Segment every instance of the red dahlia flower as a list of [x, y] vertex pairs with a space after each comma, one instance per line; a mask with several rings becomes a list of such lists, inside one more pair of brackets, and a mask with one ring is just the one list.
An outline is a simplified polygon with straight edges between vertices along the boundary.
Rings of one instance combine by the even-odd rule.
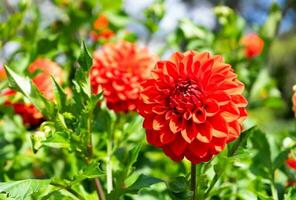
[[139, 96], [140, 82], [149, 75], [150, 71], [155, 63], [156, 57], [148, 53], [147, 49], [138, 47], [134, 44], [126, 41], [122, 41], [114, 44], [108, 44], [102, 47], [103, 48], [94, 53], [94, 64], [91, 70], [90, 77], [93, 92], [97, 94], [99, 90], [103, 89], [108, 108], [112, 109], [117, 112], [124, 111], [135, 111], [137, 102]]
[[[40, 124], [43, 120], [43, 116], [42, 115], [31, 103], [15, 102], [16, 103], [9, 101], [11, 100], [7, 100], [5, 103], [6, 106], [12, 106], [14, 110], [14, 112], [18, 114], [22, 117], [23, 121], [24, 124], [28, 126], [36, 126]], [[9, 98], [15, 96], [16, 92], [16, 91], [8, 89], [9, 90], [4, 90], [1, 95], [3, 95]]]
[[241, 123], [247, 116], [246, 109], [247, 101], [242, 95], [245, 86], [238, 80], [236, 75], [230, 65], [225, 64], [221, 56], [212, 56], [208, 53], [199, 53], [192, 51], [188, 51], [183, 54], [178, 52], [174, 54], [170, 60], [157, 62], [155, 68], [152, 72], [153, 78], [145, 80], [141, 85], [140, 100], [138, 107], [138, 111], [144, 118], [144, 123], [143, 125], [146, 130], [147, 141], [151, 144], [157, 147], [162, 148], [166, 155], [175, 161], [180, 161], [185, 157], [195, 164], [208, 161], [215, 155], [222, 151], [226, 144], [237, 138], [240, 134], [242, 128]]
[[[42, 59], [40, 58], [36, 60], [29, 66], [28, 71], [33, 74], [37, 69], [41, 71], [33, 78], [33, 82], [45, 97], [50, 100], [54, 98], [54, 93], [51, 78], [52, 75], [58, 83], [62, 83], [62, 75], [63, 73], [61, 68], [57, 64], [53, 62], [48, 59]], [[24, 124], [31, 126], [35, 126], [41, 123], [43, 119], [42, 115], [33, 105], [29, 103], [19, 102], [12, 102], [11, 99], [15, 96], [16, 92], [12, 90], [6, 90], [1, 94], [7, 97], [5, 105], [13, 107], [14, 111], [22, 117]]]
[[241, 41], [242, 44], [245, 48], [245, 56], [248, 58], [252, 58], [257, 56], [261, 54], [262, 51], [264, 46], [264, 41], [256, 34], [254, 32], [243, 37]]
[[296, 116], [296, 85], [294, 85], [293, 88], [294, 93], [292, 98], [293, 108], [292, 108], [294, 112], [295, 118]]

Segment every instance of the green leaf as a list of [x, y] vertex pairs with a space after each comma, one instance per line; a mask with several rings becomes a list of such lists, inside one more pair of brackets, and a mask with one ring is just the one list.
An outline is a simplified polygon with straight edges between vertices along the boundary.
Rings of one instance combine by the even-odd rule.
[[228, 156], [234, 156], [239, 148], [243, 148], [245, 146], [246, 142], [250, 135], [254, 133], [256, 131], [256, 127], [252, 127], [245, 131], [241, 133], [241, 134], [237, 140], [236, 140], [232, 143], [228, 145]]
[[47, 138], [46, 140], [42, 141], [42, 146], [47, 146], [53, 148], [61, 148], [70, 149], [70, 143], [69, 139], [65, 136], [65, 133], [61, 132], [55, 132], [52, 136]]
[[42, 142], [46, 140], [46, 134], [44, 132], [38, 131], [36, 132], [31, 135], [31, 140], [34, 153], [36, 153], [42, 146], [43, 145]]
[[164, 181], [162, 180], [154, 177], [143, 175], [145, 174], [141, 174], [138, 178], [132, 185], [127, 188], [128, 190], [132, 192], [132, 191], [136, 192], [141, 189], [147, 187], [148, 187], [154, 184], [159, 183]]
[[53, 76], [52, 78], [54, 89], [55, 99], [57, 103], [58, 110], [62, 111], [66, 111], [65, 110], [67, 106], [66, 105], [67, 101], [67, 97], [63, 89], [56, 81]]
[[257, 151], [257, 153], [253, 159], [253, 162], [251, 167], [251, 171], [257, 175], [267, 178], [272, 179], [273, 174], [272, 171], [273, 167], [272, 165], [270, 145], [265, 133], [258, 129], [256, 129], [256, 133], [255, 131], [251, 138], [251, 139], [253, 146]]
[[46, 117], [50, 119], [54, 117], [54, 104], [46, 99], [41, 93], [35, 85], [30, 79], [23, 77], [17, 74], [12, 70], [6, 66], [4, 66], [7, 75], [9, 80], [10, 87], [20, 92], [31, 101], [38, 110]]
[[192, 199], [193, 192], [189, 190], [189, 187], [188, 182], [184, 176], [173, 177], [167, 184], [167, 188], [168, 186], [169, 193], [173, 200], [183, 200]]
[[44, 189], [45, 189], [49, 186], [50, 182], [50, 180], [46, 179], [42, 180], [34, 179], [27, 179], [25, 180], [8, 182], [4, 183], [0, 183], [0, 192], [7, 193], [8, 195], [8, 197], [14, 198], [18, 200], [30, 199], [31, 195], [35, 193], [39, 192]]
[[130, 153], [129, 162], [127, 166], [127, 168], [129, 168], [136, 162], [140, 151], [142, 147], [142, 144], [138, 144], [135, 148], [132, 149]]
[[89, 111], [93, 111], [98, 104], [98, 102], [102, 100], [102, 98], [103, 92], [101, 92], [95, 95], [95, 94], [92, 95], [89, 101], [87, 106]]
[[86, 46], [84, 41], [82, 41], [81, 48], [81, 52], [79, 57], [78, 60], [79, 63], [81, 68], [84, 72], [88, 72], [90, 68], [92, 65], [92, 57], [91, 57], [89, 52]]
[[74, 180], [75, 181], [71, 183], [74, 184], [75, 184], [80, 182], [86, 179], [90, 179], [98, 177], [105, 175], [105, 173], [100, 167], [100, 163], [98, 162], [92, 162], [92, 163], [88, 165], [81, 170], [77, 176], [75, 176]]
[[188, 187], [187, 185], [187, 181], [185, 177], [183, 176], [179, 176], [177, 177], [176, 177], [172, 179], [168, 182], [168, 186], [169, 190], [171, 190], [175, 193], [176, 193], [184, 192]]

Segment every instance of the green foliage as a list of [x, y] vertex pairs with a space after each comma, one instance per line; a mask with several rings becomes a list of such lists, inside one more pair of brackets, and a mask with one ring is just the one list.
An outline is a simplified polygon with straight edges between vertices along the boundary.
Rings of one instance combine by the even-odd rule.
[[167, 184], [168, 184], [168, 189], [173, 200], [174, 199], [181, 199], [183, 200], [187, 199], [191, 199], [192, 197], [192, 190], [191, 192], [188, 188], [188, 183], [185, 177], [181, 176], [171, 179]]
[[6, 196], [6, 197], [11, 198], [18, 200], [25, 199], [30, 199], [32, 195], [33, 194], [45, 189], [49, 186], [50, 180], [49, 180], [25, 179], [27, 180], [15, 181], [4, 183], [0, 183], [0, 192], [4, 192]]
[[30, 79], [23, 77], [17, 74], [6, 66], [4, 66], [7, 74], [8, 76], [10, 87], [20, 92], [32, 102], [41, 113], [49, 119], [52, 119], [55, 113], [54, 106], [54, 105], [45, 98], [33, 83]]

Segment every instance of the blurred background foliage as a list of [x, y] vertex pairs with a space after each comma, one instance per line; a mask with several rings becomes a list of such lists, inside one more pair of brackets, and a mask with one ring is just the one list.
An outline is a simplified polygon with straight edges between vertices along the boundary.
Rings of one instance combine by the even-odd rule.
[[[167, 58], [175, 51], [195, 50], [200, 51], [206, 50], [216, 54], [221, 54], [233, 67], [246, 86], [245, 94], [249, 101], [249, 118], [245, 125], [246, 129], [256, 124], [263, 132], [256, 128], [245, 148], [239, 149], [239, 154], [229, 158], [222, 162], [225, 155], [219, 155], [214, 162], [216, 167], [207, 171], [207, 176], [202, 176], [205, 185], [209, 184], [209, 179], [215, 172], [219, 173], [221, 168], [225, 168], [221, 185], [211, 192], [212, 199], [270, 199], [273, 187], [266, 189], [272, 181], [279, 192], [280, 199], [294, 199], [296, 194], [285, 188], [288, 180], [296, 180], [295, 173], [283, 165], [278, 165], [279, 159], [282, 163], [288, 154], [287, 148], [291, 146], [290, 140], [295, 139], [295, 119], [291, 107], [292, 85], [296, 84], [296, 0], [251, 0], [247, 1], [239, 0], [145, 0], [141, 1], [127, 0], [74, 0], [1, 0], [0, 5], [0, 65], [7, 65], [19, 74], [26, 74], [27, 67], [38, 57], [47, 57], [58, 63], [66, 72], [63, 88], [72, 87], [77, 62], [80, 52], [80, 41], [84, 39], [91, 52], [109, 41], [127, 40], [147, 46], [149, 50], [156, 53], [162, 58]], [[17, 180], [28, 178], [40, 178], [57, 177], [71, 179], [80, 169], [72, 169], [78, 159], [66, 150], [62, 151], [44, 148], [34, 155], [30, 141], [30, 135], [36, 130], [24, 126], [20, 117], [7, 107], [0, 105], [0, 181]], [[186, 199], [187, 192], [183, 187], [184, 180], [178, 176], [175, 181], [169, 179], [177, 174], [186, 176], [187, 163], [172, 165], [171, 161], [163, 156], [161, 152], [147, 145], [143, 145], [142, 150], [137, 152], [138, 160], [131, 164], [129, 152], [144, 136], [144, 132], [141, 128], [141, 118], [132, 115], [117, 123], [118, 135], [122, 134], [122, 129], [127, 136], [125, 141], [119, 141], [114, 160], [118, 169], [133, 164], [137, 170], [127, 181], [130, 185], [140, 173], [144, 173], [167, 180], [167, 184], [159, 184], [151, 189], [140, 190], [141, 199], [169, 199], [168, 194], [175, 199]], [[241, 41], [243, 36], [255, 32], [264, 40], [264, 49], [260, 55], [251, 59], [246, 58]], [[101, 111], [95, 118], [99, 122], [93, 126], [98, 133], [107, 131], [101, 125], [111, 123], [112, 115], [107, 111]], [[106, 144], [100, 144], [100, 138], [97, 133], [94, 139], [99, 150]], [[87, 195], [95, 190], [91, 186], [88, 190], [74, 188]], [[0, 89], [7, 87], [7, 81], [0, 81]], [[130, 195], [124, 199], [137, 199], [137, 195]], [[83, 180], [84, 186], [92, 185], [87, 179]], [[105, 156], [104, 152], [98, 151], [97, 156]], [[0, 96], [0, 103], [5, 101]], [[105, 17], [109, 23], [103, 22]], [[256, 140], [262, 140], [259, 145]], [[63, 160], [67, 156], [67, 163]], [[95, 198], [93, 194], [88, 198]]]

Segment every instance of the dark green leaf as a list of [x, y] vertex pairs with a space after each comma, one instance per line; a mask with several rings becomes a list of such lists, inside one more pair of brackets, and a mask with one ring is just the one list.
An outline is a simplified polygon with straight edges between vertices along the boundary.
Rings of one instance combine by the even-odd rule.
[[141, 174], [135, 182], [130, 186], [128, 188], [129, 191], [135, 191], [135, 192], [143, 188], [148, 187], [154, 184], [159, 183], [164, 181], [162, 180], [154, 177], [143, 175], [145, 174]]
[[52, 78], [54, 89], [55, 99], [57, 103], [57, 106], [60, 111], [64, 111], [66, 109], [67, 97], [63, 89], [56, 81], [53, 76]]
[[188, 182], [184, 176], [181, 176], [173, 178], [167, 183], [167, 185], [169, 192], [169, 193], [173, 200], [184, 200], [191, 199], [193, 194], [193, 193], [189, 188]]
[[251, 171], [254, 173], [263, 177], [271, 179], [273, 174], [272, 171], [273, 167], [272, 166], [271, 154], [270, 145], [265, 134], [265, 133], [258, 129], [256, 129], [256, 131], [252, 135], [251, 139], [253, 146], [257, 151], [257, 153], [253, 159], [253, 162], [251, 167]]
[[183, 176], [178, 176], [180, 177], [176, 177], [172, 179], [168, 182], [168, 186], [169, 190], [173, 191], [174, 193], [178, 193], [183, 192], [188, 188], [187, 183], [187, 181], [185, 177]]
[[142, 146], [142, 144], [138, 144], [136, 147], [131, 150], [129, 159], [128, 168], [129, 168], [136, 162], [140, 151]]
[[248, 138], [256, 129], [256, 127], [252, 127], [247, 130], [243, 132], [242, 132], [238, 139], [234, 142], [228, 145], [228, 156], [232, 156], [236, 154], [236, 153], [239, 148], [243, 148], [245, 145]]

